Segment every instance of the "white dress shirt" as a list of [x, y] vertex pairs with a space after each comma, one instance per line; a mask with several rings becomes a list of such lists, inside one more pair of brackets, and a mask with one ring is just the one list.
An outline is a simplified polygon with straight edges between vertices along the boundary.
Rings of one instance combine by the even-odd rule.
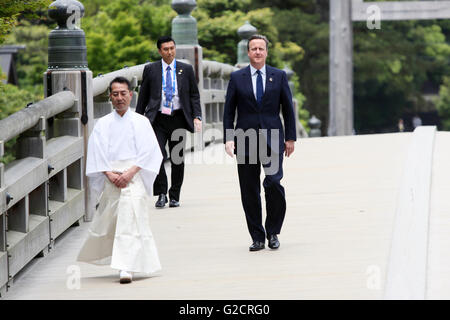
[[[252, 81], [253, 91], [255, 98], [256, 99], [257, 99], [256, 94], [256, 88], [257, 76], [257, 72], [255, 72], [259, 69], [254, 68], [250, 63], [250, 68]], [[265, 65], [259, 70], [261, 71], [263, 86], [263, 92], [265, 92], [266, 80], [266, 67]]]
[[[175, 62], [175, 58], [170, 65], [168, 65], [162, 58], [162, 64], [164, 72], [162, 74], [162, 82], [166, 84], [167, 86], [166, 72], [167, 74], [167, 67], [170, 66], [171, 70], [170, 71], [172, 83], [172, 87], [176, 88], [175, 89], [175, 93], [172, 99], [173, 103], [173, 110], [177, 110], [180, 109], [180, 105], [179, 100], [177, 83], [176, 79], [176, 75], [175, 77], [175, 81], [174, 82], [173, 75]], [[165, 100], [164, 90], [162, 86], [161, 88], [162, 92], [161, 98], [162, 97], [159, 111], [161, 111]]]

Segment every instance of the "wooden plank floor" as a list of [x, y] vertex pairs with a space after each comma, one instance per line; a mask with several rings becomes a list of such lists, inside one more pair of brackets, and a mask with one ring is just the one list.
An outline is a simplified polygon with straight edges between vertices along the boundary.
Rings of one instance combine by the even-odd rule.
[[[60, 237], [47, 257], [34, 260], [15, 280], [5, 299], [378, 299], [382, 298], [397, 198], [407, 148], [411, 137], [410, 133], [391, 134], [303, 139], [297, 142], [293, 157], [285, 159], [283, 184], [286, 190], [287, 212], [280, 239], [281, 247], [276, 252], [269, 249], [257, 252], [249, 252], [248, 247], [251, 243], [241, 206], [236, 165], [223, 154], [223, 145], [208, 147], [204, 153], [209, 164], [199, 164], [192, 160], [192, 154], [186, 158], [185, 178], [179, 208], [152, 209], [152, 228], [158, 248], [163, 269], [151, 278], [137, 276], [131, 285], [118, 284], [118, 272], [108, 267], [102, 267], [76, 262], [75, 258], [87, 234], [88, 223], [72, 228]], [[70, 287], [73, 270], [79, 270], [81, 276], [80, 289]]]

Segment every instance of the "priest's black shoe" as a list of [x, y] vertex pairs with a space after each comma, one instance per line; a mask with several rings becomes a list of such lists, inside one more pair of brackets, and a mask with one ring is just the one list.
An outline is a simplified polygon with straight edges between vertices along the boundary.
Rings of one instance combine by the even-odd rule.
[[180, 205], [179, 201], [177, 201], [173, 199], [171, 199], [169, 203], [169, 207], [179, 207]]
[[167, 198], [168, 197], [164, 194], [160, 194], [156, 203], [155, 202], [155, 207], [158, 208], [163, 208], [168, 201]]
[[265, 248], [265, 246], [264, 242], [258, 241], [254, 241], [252, 245], [249, 248], [250, 251], [257, 251], [261, 250]]
[[268, 238], [268, 244], [269, 248], [274, 249], [278, 249], [280, 247], [280, 243], [277, 237], [277, 235], [270, 235]]

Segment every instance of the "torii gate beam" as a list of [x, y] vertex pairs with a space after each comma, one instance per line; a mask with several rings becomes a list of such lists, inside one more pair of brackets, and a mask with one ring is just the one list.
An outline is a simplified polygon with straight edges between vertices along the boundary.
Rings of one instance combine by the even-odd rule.
[[376, 5], [380, 10], [382, 20], [415, 20], [446, 19], [450, 18], [450, 1], [403, 1], [381, 2], [365, 2], [362, 0], [353, 0], [352, 5], [352, 21], [366, 21], [368, 17], [368, 11], [370, 11], [369, 6]]

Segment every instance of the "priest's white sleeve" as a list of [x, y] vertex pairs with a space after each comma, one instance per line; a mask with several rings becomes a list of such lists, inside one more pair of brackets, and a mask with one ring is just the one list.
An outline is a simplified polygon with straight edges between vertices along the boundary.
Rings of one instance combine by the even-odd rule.
[[141, 169], [139, 173], [144, 183], [148, 195], [153, 196], [153, 184], [156, 177], [158, 175], [163, 158], [155, 133], [148, 119], [140, 114], [134, 113], [135, 119], [135, 137], [137, 154], [136, 161], [136, 166], [140, 167]]
[[108, 157], [108, 152], [107, 147], [109, 143], [108, 138], [108, 125], [107, 116], [98, 120], [89, 138], [86, 163], [86, 175], [88, 176], [92, 199], [98, 203], [101, 194], [103, 190], [106, 177], [103, 172], [112, 170]]

